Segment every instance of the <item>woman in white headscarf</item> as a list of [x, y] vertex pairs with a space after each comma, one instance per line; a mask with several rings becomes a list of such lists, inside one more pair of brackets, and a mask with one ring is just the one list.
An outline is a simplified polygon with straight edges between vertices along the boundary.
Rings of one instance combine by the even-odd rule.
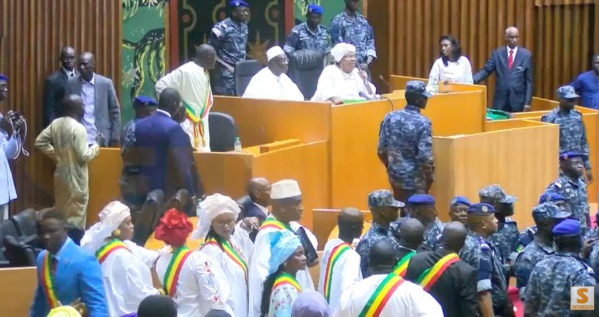
[[325, 67], [319, 78], [316, 92], [311, 101], [328, 101], [334, 104], [341, 104], [348, 101], [369, 100], [376, 98], [376, 89], [373, 84], [369, 82], [367, 73], [356, 66], [356, 50], [355, 46], [345, 43], [339, 43], [332, 48], [331, 52], [336, 64]]
[[204, 200], [198, 213], [198, 224], [197, 229], [193, 234], [192, 239], [205, 239], [201, 251], [211, 259], [214, 266], [220, 266], [226, 277], [231, 292], [230, 301], [226, 304], [233, 309], [236, 317], [248, 317], [248, 264], [252, 255], [253, 244], [243, 222], [236, 226], [236, 222], [240, 212], [238, 204], [230, 197], [215, 193]]
[[112, 201], [99, 214], [100, 221], [87, 230], [81, 241], [81, 246], [95, 254], [102, 267], [103, 279], [110, 317], [117, 317], [136, 312], [141, 301], [148, 296], [164, 293], [153, 286], [151, 268], [154, 264], [159, 254], [136, 245], [129, 240], [133, 237], [133, 227], [129, 208], [120, 202]]

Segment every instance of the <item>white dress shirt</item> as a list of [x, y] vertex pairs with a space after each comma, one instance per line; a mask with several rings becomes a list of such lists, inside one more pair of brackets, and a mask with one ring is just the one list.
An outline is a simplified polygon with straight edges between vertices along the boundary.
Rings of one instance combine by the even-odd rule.
[[304, 101], [304, 97], [303, 95], [295, 83], [285, 74], [281, 74], [280, 76], [276, 76], [267, 66], [253, 76], [242, 97], [244, 98], [267, 99], [281, 100], [298, 101]]
[[442, 58], [438, 58], [433, 65], [430, 72], [427, 90], [431, 92], [436, 92], [437, 88], [434, 86], [446, 81], [452, 83], [473, 84], [472, 68], [470, 62], [466, 56], [460, 56], [456, 62], [449, 61], [447, 66], [444, 65]]
[[311, 100], [320, 102], [328, 100], [335, 97], [341, 100], [365, 100], [364, 96], [372, 99], [377, 90], [372, 83], [368, 82], [368, 84], [373, 94], [369, 94], [365, 82], [365, 80], [360, 77], [359, 70], [356, 68], [349, 74], [342, 71], [341, 68], [336, 65], [330, 65], [325, 67], [319, 78], [316, 92]]

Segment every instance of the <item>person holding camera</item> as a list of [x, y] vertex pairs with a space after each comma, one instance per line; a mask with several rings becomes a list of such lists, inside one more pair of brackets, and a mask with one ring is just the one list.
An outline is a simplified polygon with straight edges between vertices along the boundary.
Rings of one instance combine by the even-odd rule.
[[17, 158], [21, 149], [21, 141], [24, 137], [25, 130], [25, 122], [21, 115], [17, 112], [10, 111], [6, 111], [4, 100], [8, 98], [8, 78], [0, 73], [0, 184], [4, 184], [0, 188], [0, 222], [4, 220], [8, 219], [9, 213], [8, 209], [9, 203], [17, 198], [14, 181], [8, 160], [13, 160]]

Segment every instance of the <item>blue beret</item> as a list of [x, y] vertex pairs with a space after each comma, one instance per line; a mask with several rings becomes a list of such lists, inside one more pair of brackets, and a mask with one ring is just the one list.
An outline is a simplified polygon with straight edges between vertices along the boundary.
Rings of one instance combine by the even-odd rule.
[[134, 98], [134, 105], [136, 104], [150, 106], [157, 106], [158, 104], [153, 98], [146, 96], [139, 96]]
[[320, 15], [324, 14], [322, 13], [324, 12], [322, 7], [316, 4], [310, 4], [307, 9], [307, 12], [310, 13], [314, 13]]
[[433, 205], [435, 204], [435, 200], [432, 196], [424, 194], [416, 194], [409, 197], [407, 202], [410, 204], [415, 205]]
[[488, 214], [494, 214], [495, 210], [494, 206], [486, 203], [475, 203], [477, 204], [473, 204], [469, 207], [468, 212], [470, 214], [479, 214], [483, 215]]
[[249, 7], [249, 5], [246, 1], [240, 0], [231, 0], [229, 4], [229, 6], [233, 8], [238, 7]]
[[563, 236], [580, 235], [581, 232], [580, 227], [580, 223], [578, 220], [570, 219], [565, 219], [554, 227], [552, 230], [553, 235], [556, 236]]
[[465, 197], [461, 196], [457, 196], [453, 198], [450, 204], [450, 208], [451, 207], [462, 204], [467, 206], [470, 207], [471, 205], [470, 201]]
[[558, 98], [561, 99], [572, 99], [580, 97], [580, 96], [576, 94], [575, 89], [574, 87], [567, 85], [566, 86], [562, 86], [557, 89]]
[[5, 75], [1, 74], [0, 75], [0, 81], [8, 81], [8, 79]]
[[560, 154], [560, 158], [559, 156], [560, 161], [568, 160], [574, 158], [579, 158], [583, 159], [587, 157], [585, 154], [578, 152], [571, 151], [569, 152], [565, 152]]
[[561, 195], [557, 193], [553, 192], [547, 192], [549, 193], [545, 193], [540, 196], [538, 204], [543, 204], [541, 203], [549, 202], [566, 201], [564, 197]]

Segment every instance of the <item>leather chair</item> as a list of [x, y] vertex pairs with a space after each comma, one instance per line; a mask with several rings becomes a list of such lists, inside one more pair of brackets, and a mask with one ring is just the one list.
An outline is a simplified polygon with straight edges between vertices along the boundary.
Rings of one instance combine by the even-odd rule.
[[324, 68], [324, 54], [319, 50], [298, 50], [291, 53], [289, 57], [289, 69], [288, 74], [291, 79], [295, 82], [299, 89], [307, 100], [310, 100], [315, 93], [317, 88], [318, 80]]
[[235, 139], [238, 135], [238, 130], [233, 117], [227, 114], [218, 112], [211, 112], [208, 119], [209, 121], [210, 147], [212, 152], [226, 152], [234, 150]]
[[163, 208], [165, 212], [168, 210], [173, 208], [179, 211], [185, 213], [189, 217], [194, 217], [197, 215], [195, 206], [197, 202], [192, 202], [191, 197], [187, 189], [179, 189], [170, 199]]
[[36, 253], [32, 247], [20, 241], [18, 241], [16, 237], [10, 236], [4, 236], [3, 239], [4, 253], [5, 257], [9, 262], [11, 267], [19, 267], [36, 266]]
[[160, 190], [154, 190], [148, 194], [145, 202], [141, 209], [134, 213], [132, 213], [132, 219], [135, 229], [132, 241], [138, 245], [143, 247], [155, 228], [164, 211], [163, 207], [164, 201], [164, 193]]
[[244, 61], [236, 62], [234, 75], [235, 81], [236, 96], [242, 96], [246, 89], [251, 79], [255, 74], [261, 70], [262, 66], [257, 60], [246, 60]]

